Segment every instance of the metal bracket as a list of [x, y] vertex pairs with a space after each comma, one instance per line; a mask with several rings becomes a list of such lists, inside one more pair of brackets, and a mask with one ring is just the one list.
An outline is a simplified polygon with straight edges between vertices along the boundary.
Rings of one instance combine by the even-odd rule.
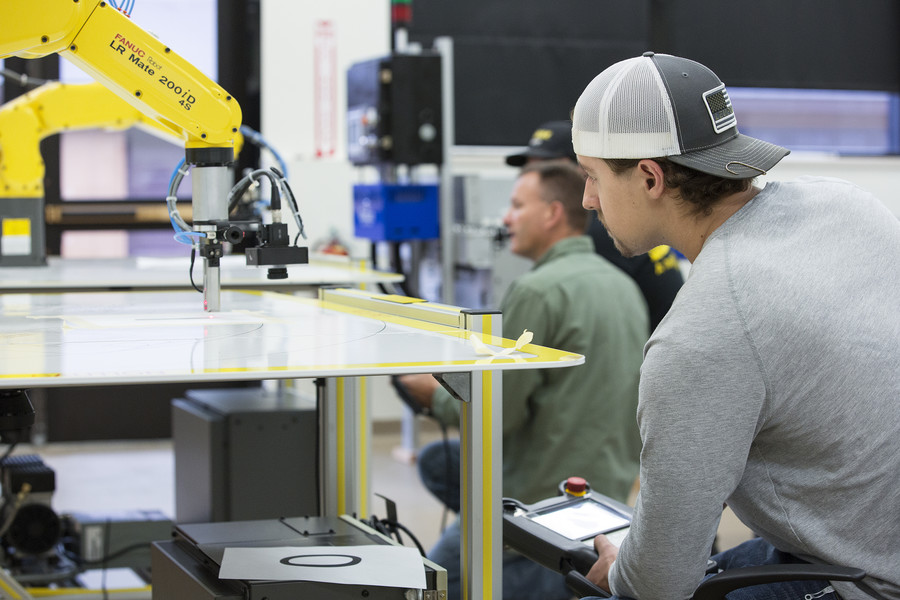
[[470, 402], [471, 372], [460, 372], [458, 373], [451, 373], [435, 374], [434, 376], [441, 385], [455, 398], [463, 402]]

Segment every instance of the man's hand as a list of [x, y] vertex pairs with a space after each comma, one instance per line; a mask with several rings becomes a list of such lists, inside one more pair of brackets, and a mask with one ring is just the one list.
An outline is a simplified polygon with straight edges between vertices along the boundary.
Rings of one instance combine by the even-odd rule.
[[611, 565], [616, 559], [618, 552], [618, 548], [610, 542], [604, 534], [599, 534], [594, 539], [594, 547], [598, 554], [599, 558], [591, 568], [587, 576], [590, 581], [610, 593], [608, 576]]
[[435, 391], [440, 385], [432, 375], [427, 374], [399, 375], [398, 380], [407, 390], [410, 396], [418, 403], [424, 407], [430, 409], [432, 405], [432, 396]]

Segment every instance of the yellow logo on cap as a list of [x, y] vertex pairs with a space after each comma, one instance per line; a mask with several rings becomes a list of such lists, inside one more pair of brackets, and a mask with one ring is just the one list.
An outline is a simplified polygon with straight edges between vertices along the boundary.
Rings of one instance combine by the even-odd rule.
[[539, 140], [542, 141], [546, 141], [552, 138], [553, 132], [549, 129], [537, 129], [533, 134], [532, 139], [532, 143], [533, 143]]
[[670, 247], [666, 245], [661, 245], [649, 250], [648, 255], [654, 266], [654, 271], [657, 276], [662, 274], [669, 270], [678, 268], [678, 264], [676, 256], [671, 251]]

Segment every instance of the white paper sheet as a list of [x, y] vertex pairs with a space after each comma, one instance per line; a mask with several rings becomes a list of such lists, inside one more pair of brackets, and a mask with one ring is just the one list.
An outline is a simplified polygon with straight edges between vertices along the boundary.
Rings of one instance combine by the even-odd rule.
[[416, 549], [399, 546], [377, 545], [359, 546], [273, 547], [249, 548], [245, 547], [225, 548], [219, 575], [220, 579], [265, 580], [290, 581], [296, 580], [420, 589], [426, 588], [425, 572], [422, 557]]

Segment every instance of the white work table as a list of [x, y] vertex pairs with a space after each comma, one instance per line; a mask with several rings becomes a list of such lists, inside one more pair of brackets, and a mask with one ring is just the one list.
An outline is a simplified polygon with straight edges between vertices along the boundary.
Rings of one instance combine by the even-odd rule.
[[493, 354], [514, 347], [514, 342], [500, 338], [500, 313], [476, 313], [407, 298], [347, 290], [321, 290], [317, 300], [264, 292], [222, 291], [221, 312], [206, 313], [196, 292], [126, 292], [47, 294], [0, 294], [0, 390], [83, 385], [144, 384], [171, 381], [195, 382], [311, 378], [322, 379], [324, 514], [367, 514], [369, 433], [363, 376], [435, 372], [462, 399], [460, 439], [463, 445], [462, 514], [464, 553], [463, 575], [469, 598], [501, 598], [502, 371], [512, 369], [557, 368], [583, 364], [582, 356], [530, 344], [502, 356], [478, 353], [471, 334], [477, 333]]
[[[0, 267], [0, 293], [21, 293], [117, 290], [166, 290], [191, 289], [189, 256], [168, 258], [137, 257], [116, 259], [65, 259], [51, 256], [45, 266], [15, 267]], [[243, 255], [228, 255], [221, 259], [221, 288], [226, 289], [258, 289], [289, 292], [312, 290], [318, 286], [394, 283], [404, 280], [402, 275], [363, 268], [347, 260], [312, 256], [310, 264], [287, 266], [288, 279], [273, 280], [267, 279], [267, 268], [247, 267]], [[197, 258], [194, 267], [194, 282], [202, 286], [202, 259]]]

